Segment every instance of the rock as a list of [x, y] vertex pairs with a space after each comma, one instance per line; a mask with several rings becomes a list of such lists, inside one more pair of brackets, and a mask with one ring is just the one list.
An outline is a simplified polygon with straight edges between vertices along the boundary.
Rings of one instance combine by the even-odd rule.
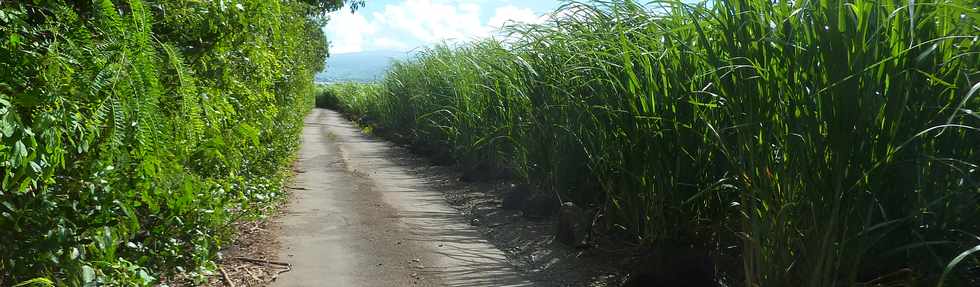
[[519, 210], [523, 209], [526, 203], [531, 196], [530, 189], [527, 184], [523, 184], [515, 186], [503, 196], [502, 204], [502, 208], [508, 210]]
[[469, 166], [465, 167], [460, 180], [466, 182], [488, 182], [505, 179], [513, 176], [511, 170], [493, 162], [481, 161]]
[[564, 202], [559, 210], [556, 239], [563, 244], [574, 247], [582, 247], [588, 245], [588, 236], [591, 226], [591, 221], [585, 211], [571, 202]]
[[632, 262], [631, 273], [622, 286], [664, 286], [687, 287], [714, 287], [719, 286], [714, 273], [715, 268], [714, 261], [706, 252], [689, 247], [679, 246], [664, 246]]
[[450, 152], [445, 148], [424, 142], [411, 142], [409, 146], [412, 151], [429, 159], [434, 165], [443, 166], [448, 166], [454, 164], [455, 161]]
[[449, 151], [441, 149], [437, 149], [431, 152], [428, 156], [433, 164], [441, 166], [448, 166], [453, 164], [456, 162], [452, 155]]
[[357, 119], [357, 122], [362, 125], [369, 125], [376, 122], [376, 121], [374, 118], [367, 115], [364, 115]]
[[532, 193], [524, 205], [522, 209], [525, 217], [535, 219], [540, 219], [549, 217], [555, 214], [558, 210], [560, 206], [558, 199], [555, 195], [556, 194], [548, 192], [550, 193]]

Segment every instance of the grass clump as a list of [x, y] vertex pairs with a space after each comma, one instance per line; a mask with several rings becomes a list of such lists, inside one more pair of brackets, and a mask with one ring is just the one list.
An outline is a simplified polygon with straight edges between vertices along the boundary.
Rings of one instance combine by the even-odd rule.
[[375, 107], [371, 104], [378, 101], [374, 98], [379, 95], [380, 86], [368, 83], [344, 82], [317, 86], [316, 91], [316, 107], [340, 110], [349, 112], [356, 116], [363, 116], [369, 114], [382, 114], [382, 111], [372, 110]]
[[977, 258], [967, 251], [980, 244], [980, 184], [976, 165], [980, 162], [980, 46], [977, 3], [969, 1], [764, 1], [736, 0], [694, 4], [664, 0], [642, 5], [627, 1], [596, 4], [568, 3], [543, 24], [511, 26], [504, 40], [483, 40], [451, 47], [443, 45], [420, 51], [416, 58], [396, 63], [371, 94], [338, 92], [340, 108], [351, 109], [377, 120], [380, 126], [410, 133], [418, 144], [442, 147], [463, 164], [508, 167], [541, 192], [558, 193], [564, 201], [603, 207], [609, 230], [652, 246], [693, 246], [720, 258], [736, 258], [735, 262], [716, 261], [717, 274], [730, 284], [745, 286], [861, 286], [875, 283], [968, 284], [970, 272], [979, 270]]

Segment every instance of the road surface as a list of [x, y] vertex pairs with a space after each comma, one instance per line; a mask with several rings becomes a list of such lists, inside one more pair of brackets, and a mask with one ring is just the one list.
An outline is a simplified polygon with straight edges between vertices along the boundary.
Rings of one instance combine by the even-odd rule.
[[391, 160], [391, 155], [401, 152], [385, 141], [369, 138], [337, 113], [329, 110], [315, 109], [306, 119], [297, 168], [299, 172], [292, 183], [293, 195], [280, 222], [280, 245], [279, 260], [292, 263], [292, 270], [280, 275], [273, 286], [531, 286], [529, 282], [507, 262], [504, 253], [494, 247], [454, 209], [447, 204], [441, 192], [437, 191], [427, 178], [414, 174], [406, 167]]

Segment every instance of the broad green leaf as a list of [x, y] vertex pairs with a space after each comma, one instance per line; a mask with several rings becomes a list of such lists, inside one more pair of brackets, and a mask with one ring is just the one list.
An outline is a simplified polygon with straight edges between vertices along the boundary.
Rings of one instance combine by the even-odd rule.
[[3, 116], [0, 120], [0, 136], [12, 137], [14, 132], [14, 123], [10, 122], [9, 118], [11, 117], [9, 116]]
[[7, 201], [3, 201], [1, 204], [5, 207], [11, 212], [17, 212], [17, 210], [13, 205], [13, 204]]
[[15, 159], [19, 161], [27, 157], [28, 156], [28, 152], [26, 147], [22, 141], [16, 141], [14, 146], [14, 155]]
[[83, 266], [82, 267], [82, 277], [83, 283], [87, 283], [94, 282], [96, 278], [96, 274], [95, 270], [91, 267], [87, 265]]

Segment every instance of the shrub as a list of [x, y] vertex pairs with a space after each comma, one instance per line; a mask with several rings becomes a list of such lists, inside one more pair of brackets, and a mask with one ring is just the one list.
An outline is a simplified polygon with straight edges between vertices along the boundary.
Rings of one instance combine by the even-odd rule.
[[37, 277], [46, 277], [58, 285], [148, 285], [174, 270], [203, 275], [214, 267], [210, 260], [217, 249], [229, 241], [229, 224], [238, 218], [259, 216], [259, 211], [280, 197], [285, 169], [293, 157], [304, 114], [312, 105], [313, 73], [321, 69], [326, 55], [321, 17], [323, 4], [337, 9], [338, 1], [250, 1], [95, 0], [91, 1], [4, 1], [0, 3], [0, 165], [3, 174], [0, 201], [0, 285], [8, 286]]

